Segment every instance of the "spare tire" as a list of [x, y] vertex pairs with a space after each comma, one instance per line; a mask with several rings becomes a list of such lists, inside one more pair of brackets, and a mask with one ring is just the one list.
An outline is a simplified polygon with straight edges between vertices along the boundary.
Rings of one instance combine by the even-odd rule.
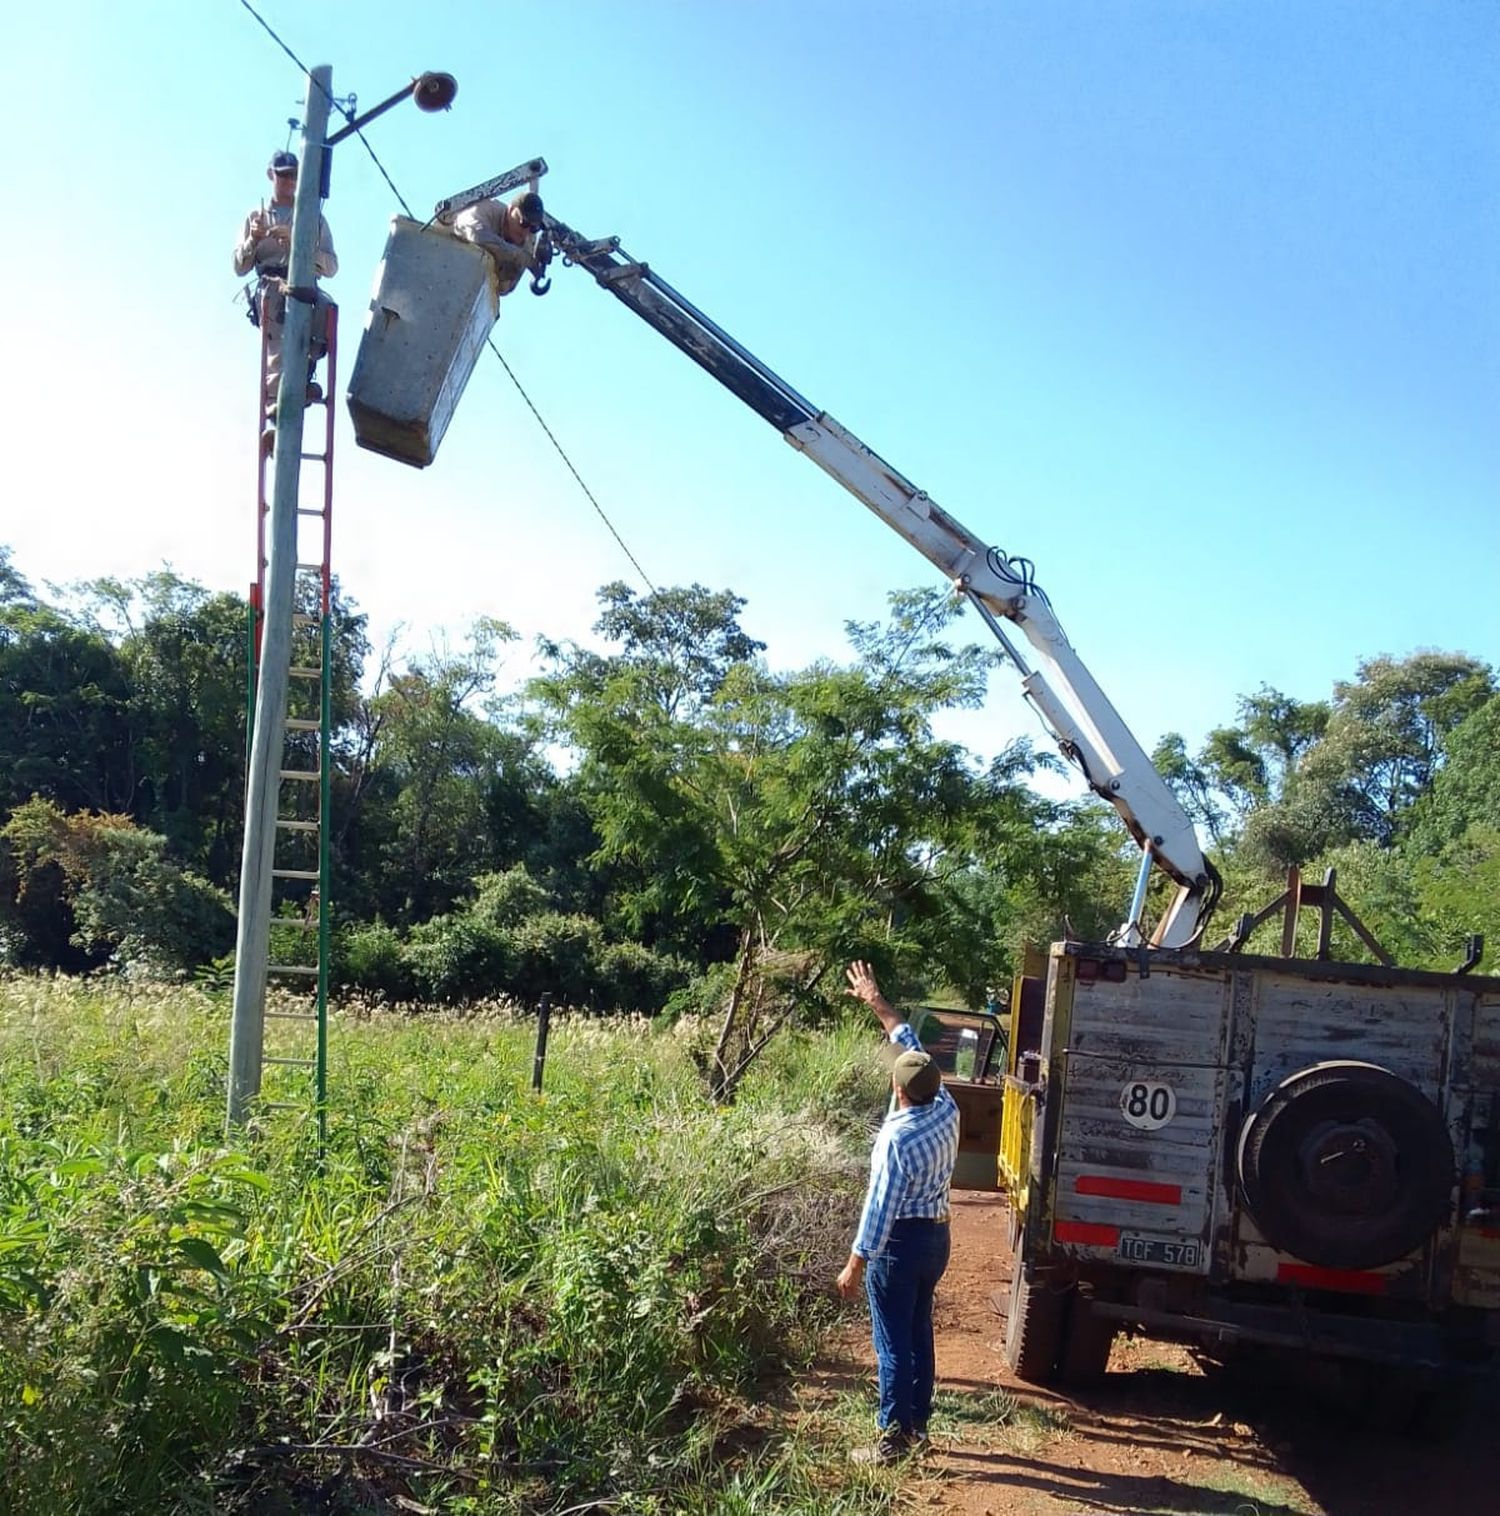
[[1316, 1064], [1287, 1078], [1245, 1119], [1237, 1152], [1238, 1176], [1247, 1207], [1267, 1240], [1276, 1248], [1312, 1264], [1333, 1268], [1373, 1269], [1401, 1258], [1423, 1244], [1451, 1208], [1456, 1169], [1452, 1144], [1440, 1112], [1417, 1088], [1387, 1070], [1362, 1062], [1340, 1061]]

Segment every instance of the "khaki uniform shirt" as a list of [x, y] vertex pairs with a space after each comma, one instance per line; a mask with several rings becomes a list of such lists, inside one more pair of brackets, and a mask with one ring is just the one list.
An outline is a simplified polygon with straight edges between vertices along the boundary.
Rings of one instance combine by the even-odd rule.
[[528, 233], [520, 244], [515, 243], [507, 236], [509, 207], [503, 202], [486, 198], [459, 212], [451, 227], [456, 237], [480, 246], [493, 260], [499, 272], [499, 294], [504, 295], [513, 291], [528, 270], [534, 257], [537, 238], [535, 233]]
[[[268, 227], [285, 227], [290, 234], [293, 207], [263, 204], [246, 217], [233, 256], [234, 272], [239, 275], [273, 269], [280, 271], [287, 269], [290, 255], [290, 242], [270, 235], [256, 236], [256, 224], [259, 219]], [[338, 262], [327, 221], [320, 212], [318, 238], [315, 254], [315, 272], [317, 277], [330, 278], [338, 272]]]

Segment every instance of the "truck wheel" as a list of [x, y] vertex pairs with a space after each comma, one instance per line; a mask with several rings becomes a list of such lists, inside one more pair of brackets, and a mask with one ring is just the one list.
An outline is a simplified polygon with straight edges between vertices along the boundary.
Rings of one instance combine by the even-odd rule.
[[1007, 1237], [1008, 1251], [1019, 1270], [1022, 1251], [1022, 1242], [1024, 1234], [1024, 1215], [1018, 1212], [1013, 1201], [1008, 1205], [1007, 1228]]
[[1097, 1386], [1106, 1376], [1109, 1356], [1118, 1329], [1111, 1320], [1096, 1313], [1090, 1300], [1074, 1289], [1066, 1298], [1067, 1307], [1062, 1330], [1062, 1340], [1058, 1363], [1058, 1382], [1073, 1387]]
[[1341, 1061], [1314, 1065], [1283, 1080], [1245, 1120], [1238, 1144], [1238, 1174], [1247, 1207], [1267, 1239], [1274, 1247], [1317, 1266], [1370, 1270], [1391, 1262], [1421, 1246], [1450, 1209], [1455, 1170], [1453, 1148], [1441, 1114], [1413, 1085], [1382, 1068], [1361, 1062]]
[[1004, 1356], [1008, 1367], [1019, 1378], [1029, 1383], [1046, 1384], [1055, 1382], [1063, 1328], [1071, 1291], [1055, 1291], [1036, 1281], [1030, 1270], [1017, 1259], [1010, 1297], [1004, 1345]]

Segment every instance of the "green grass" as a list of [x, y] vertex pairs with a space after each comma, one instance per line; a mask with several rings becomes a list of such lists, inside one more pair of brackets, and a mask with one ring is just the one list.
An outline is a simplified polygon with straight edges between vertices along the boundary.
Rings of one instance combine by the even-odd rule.
[[1009, 1444], [1035, 1448], [1047, 1441], [1066, 1434], [1072, 1429], [1071, 1419], [1063, 1408], [1042, 1404], [1027, 1404], [1008, 1392], [998, 1389], [980, 1392], [963, 1392], [940, 1389], [935, 1397], [931, 1435], [939, 1442], [962, 1442], [1003, 1440]]
[[1201, 1482], [1202, 1487], [1217, 1497], [1204, 1502], [1205, 1516], [1286, 1516], [1306, 1512], [1310, 1509], [1294, 1482], [1286, 1478], [1240, 1467], [1226, 1466], [1207, 1475]]
[[530, 1091], [532, 1030], [502, 1017], [336, 1018], [331, 1037], [333, 1115], [327, 1159], [319, 1166], [309, 1117], [267, 1113], [231, 1146], [222, 1134], [228, 1010], [223, 997], [200, 990], [20, 978], [0, 983], [0, 1487], [10, 1508], [35, 1513], [380, 1511], [393, 1496], [455, 1514], [548, 1511], [592, 1501], [608, 1512], [851, 1512], [883, 1509], [890, 1493], [850, 1479], [842, 1453], [778, 1410], [774, 1377], [805, 1359], [832, 1310], [828, 1291], [862, 1181], [862, 1156], [847, 1138], [879, 1112], [880, 1073], [854, 1034], [786, 1039], [727, 1111], [705, 1106], [687, 1047], [693, 1027], [654, 1035], [643, 1022], [562, 1021], [553, 1027], [545, 1095]]

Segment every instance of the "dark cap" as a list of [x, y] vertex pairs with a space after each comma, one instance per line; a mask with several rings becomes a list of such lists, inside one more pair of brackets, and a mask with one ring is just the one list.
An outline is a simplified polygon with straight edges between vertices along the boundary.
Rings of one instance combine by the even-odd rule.
[[894, 1087], [904, 1092], [912, 1103], [920, 1105], [928, 1103], [935, 1097], [942, 1085], [941, 1071], [927, 1052], [902, 1049], [898, 1044], [888, 1044], [887, 1060]]
[[536, 192], [527, 192], [519, 197], [514, 203], [524, 226], [529, 229], [540, 230], [545, 226], [545, 216], [542, 198]]
[[272, 174], [287, 173], [296, 173], [298, 169], [298, 158], [293, 152], [283, 150], [274, 153], [270, 161], [269, 170]]

